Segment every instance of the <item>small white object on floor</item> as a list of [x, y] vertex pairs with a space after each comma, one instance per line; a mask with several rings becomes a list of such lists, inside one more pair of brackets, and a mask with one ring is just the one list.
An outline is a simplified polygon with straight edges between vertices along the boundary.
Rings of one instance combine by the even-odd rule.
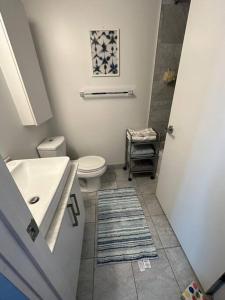
[[144, 260], [139, 260], [138, 263], [139, 269], [141, 272], [145, 271], [145, 267], [143, 261]]
[[146, 270], [146, 269], [150, 269], [151, 268], [151, 264], [149, 259], [143, 259], [138, 261], [139, 270], [142, 272]]
[[151, 269], [151, 264], [149, 259], [143, 259], [143, 261], [145, 269]]

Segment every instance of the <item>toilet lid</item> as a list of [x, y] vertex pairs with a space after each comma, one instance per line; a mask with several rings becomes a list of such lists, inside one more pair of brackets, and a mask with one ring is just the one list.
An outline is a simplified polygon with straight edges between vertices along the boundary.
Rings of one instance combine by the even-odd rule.
[[85, 156], [78, 159], [79, 164], [78, 166], [78, 170], [82, 172], [91, 172], [96, 171], [104, 167], [105, 165], [105, 159], [103, 157], [97, 156]]

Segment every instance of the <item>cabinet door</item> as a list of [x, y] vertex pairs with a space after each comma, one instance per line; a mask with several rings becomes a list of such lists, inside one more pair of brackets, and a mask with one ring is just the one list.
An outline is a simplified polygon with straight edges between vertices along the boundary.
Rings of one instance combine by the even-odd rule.
[[37, 56], [31, 34], [28, 22], [24, 8], [21, 2], [16, 0], [0, 2], [0, 50], [1, 54], [0, 59], [0, 66], [11, 94], [19, 116], [23, 125], [39, 125], [52, 117], [51, 109], [49, 103], [47, 94]]
[[[79, 182], [77, 176], [74, 180], [72, 190], [71, 188], [71, 193], [70, 198], [74, 206], [75, 211], [79, 210], [78, 219], [79, 223], [82, 228], [84, 228], [85, 216], [85, 212], [84, 205], [80, 188]], [[75, 193], [75, 197], [73, 196]], [[76, 204], [77, 201], [77, 206]], [[78, 205], [78, 209], [77, 207]]]
[[[81, 196], [79, 184], [76, 178], [71, 191], [71, 195], [67, 205], [61, 225], [59, 234], [53, 253], [64, 271], [65, 276], [69, 283], [74, 289], [74, 294], [76, 294], [77, 283], [79, 274], [79, 270], [81, 254], [84, 226], [84, 208], [83, 201]], [[73, 205], [74, 212], [77, 213], [79, 208], [80, 214], [76, 216], [78, 223], [76, 226], [73, 212], [70, 205]], [[75, 204], [74, 195], [76, 196], [77, 205]]]
[[77, 284], [79, 273], [80, 259], [81, 257], [82, 245], [84, 230], [85, 216], [85, 212], [83, 200], [80, 190], [80, 187], [79, 182], [77, 176], [74, 181], [73, 186], [71, 190], [70, 199], [74, 207], [75, 212], [80, 213], [77, 215], [78, 225], [79, 223], [78, 228], [76, 235], [76, 240], [78, 240], [81, 242], [78, 244], [76, 244], [76, 256], [74, 256], [74, 260], [76, 264], [78, 267], [78, 272], [77, 272], [73, 282], [74, 285], [77, 286]]

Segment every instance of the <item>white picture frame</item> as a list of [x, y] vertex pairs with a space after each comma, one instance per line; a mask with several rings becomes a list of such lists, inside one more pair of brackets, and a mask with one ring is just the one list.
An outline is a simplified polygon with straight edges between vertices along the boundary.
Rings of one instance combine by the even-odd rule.
[[89, 37], [90, 35], [91, 57], [91, 71], [93, 77], [116, 77], [120, 76], [120, 29], [99, 29], [97, 30], [90, 30]]

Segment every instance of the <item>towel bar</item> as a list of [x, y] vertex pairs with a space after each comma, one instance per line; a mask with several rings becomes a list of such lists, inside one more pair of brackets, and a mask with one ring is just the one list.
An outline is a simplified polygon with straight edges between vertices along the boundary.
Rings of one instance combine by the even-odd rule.
[[127, 90], [109, 91], [82, 91], [80, 92], [80, 96], [83, 98], [89, 98], [106, 97], [129, 97], [134, 96], [134, 92], [131, 88], [131, 90]]

